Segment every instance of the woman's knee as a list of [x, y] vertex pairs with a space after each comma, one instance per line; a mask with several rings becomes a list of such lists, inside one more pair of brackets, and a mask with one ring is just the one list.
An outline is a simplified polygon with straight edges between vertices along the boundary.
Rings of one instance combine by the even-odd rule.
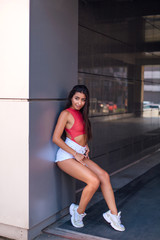
[[90, 177], [88, 184], [89, 185], [93, 188], [95, 189], [99, 189], [98, 188], [100, 184], [100, 180], [96, 175], [92, 175], [94, 176]]
[[110, 183], [110, 177], [108, 173], [104, 170], [100, 173], [99, 177], [100, 179], [101, 184], [102, 183], [105, 182]]

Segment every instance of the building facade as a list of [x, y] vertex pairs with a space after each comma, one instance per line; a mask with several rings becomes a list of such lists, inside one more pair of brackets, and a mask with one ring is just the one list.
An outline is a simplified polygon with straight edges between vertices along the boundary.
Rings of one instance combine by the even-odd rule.
[[[157, 112], [146, 113], [143, 108], [143, 102], [148, 100], [144, 93], [144, 86], [148, 80], [144, 73], [147, 69], [151, 69], [150, 84], [153, 88], [160, 85], [159, 76], [155, 80], [153, 72], [156, 66], [160, 65], [160, 44], [160, 24], [159, 15], [160, 11], [157, 1], [133, 1], [111, 0], [107, 1], [85, 0], [0, 0], [0, 27], [1, 33], [0, 44], [1, 54], [0, 61], [1, 65], [0, 72], [0, 106], [1, 114], [0, 159], [1, 163], [0, 170], [0, 235], [16, 239], [33, 239], [41, 230], [67, 213], [69, 204], [75, 200], [76, 194], [83, 187], [82, 183], [74, 180], [59, 170], [54, 162], [57, 147], [52, 142], [52, 136], [58, 115], [63, 108], [69, 91], [76, 84], [85, 84], [90, 90], [90, 116], [93, 132], [93, 138], [89, 144], [91, 150], [90, 157], [110, 173], [121, 169], [159, 147], [160, 133], [160, 119]], [[159, 95], [156, 95], [156, 103], [160, 103]], [[150, 94], [155, 97], [153, 90]]]

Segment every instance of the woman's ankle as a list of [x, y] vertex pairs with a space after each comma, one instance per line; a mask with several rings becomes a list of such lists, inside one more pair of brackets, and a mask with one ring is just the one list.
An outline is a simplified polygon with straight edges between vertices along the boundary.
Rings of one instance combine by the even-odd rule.
[[118, 212], [116, 211], [112, 211], [111, 209], [111, 214], [114, 215], [118, 215]]
[[78, 215], [79, 214], [83, 214], [85, 211], [78, 207], [77, 210]]

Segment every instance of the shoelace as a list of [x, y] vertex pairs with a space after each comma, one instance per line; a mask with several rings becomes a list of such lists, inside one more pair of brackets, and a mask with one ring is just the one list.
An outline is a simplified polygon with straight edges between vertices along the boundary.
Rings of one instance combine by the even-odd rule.
[[86, 216], [86, 213], [82, 213], [84, 214], [76, 214], [77, 219], [75, 220], [79, 222], [83, 220], [82, 219]]

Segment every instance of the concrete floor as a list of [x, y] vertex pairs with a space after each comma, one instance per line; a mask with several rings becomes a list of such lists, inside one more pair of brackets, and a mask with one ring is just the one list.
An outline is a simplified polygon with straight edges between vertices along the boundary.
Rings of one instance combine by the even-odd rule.
[[109, 224], [106, 223], [102, 217], [102, 213], [108, 209], [102, 196], [101, 192], [97, 192], [93, 198], [87, 209], [87, 215], [84, 220], [85, 227], [80, 229], [76, 229], [70, 225], [70, 216], [68, 215], [59, 221], [44, 229], [44, 233], [34, 239], [36, 240], [55, 239], [59, 240], [66, 239], [89, 240], [108, 239], [119, 240], [130, 240], [134, 239], [143, 240], [160, 240], [160, 204], [159, 206], [160, 198], [160, 174], [159, 176], [160, 168], [160, 151], [157, 151], [152, 154], [121, 170], [112, 174], [111, 178], [112, 184], [115, 194], [118, 209], [122, 211], [122, 221], [126, 228], [126, 232], [118, 232], [112, 229]]
[[[102, 213], [108, 209], [103, 199], [101, 192], [97, 192], [92, 199], [86, 211], [87, 215], [84, 219], [85, 227], [78, 230], [71, 226], [70, 220], [70, 216], [68, 215], [64, 217], [44, 230], [43, 233], [36, 237], [34, 240], [63, 240], [67, 239], [84, 240], [101, 240], [105, 239], [116, 240], [159, 240], [160, 238], [160, 197], [160, 156], [160, 151], [158, 150], [152, 154], [148, 155], [134, 163], [116, 172], [111, 175], [111, 180], [115, 195], [118, 209], [122, 211], [122, 221], [126, 228], [126, 232], [118, 232], [112, 229], [109, 224], [106, 223], [102, 217]], [[0, 237], [0, 240], [6, 240], [8, 239]]]

